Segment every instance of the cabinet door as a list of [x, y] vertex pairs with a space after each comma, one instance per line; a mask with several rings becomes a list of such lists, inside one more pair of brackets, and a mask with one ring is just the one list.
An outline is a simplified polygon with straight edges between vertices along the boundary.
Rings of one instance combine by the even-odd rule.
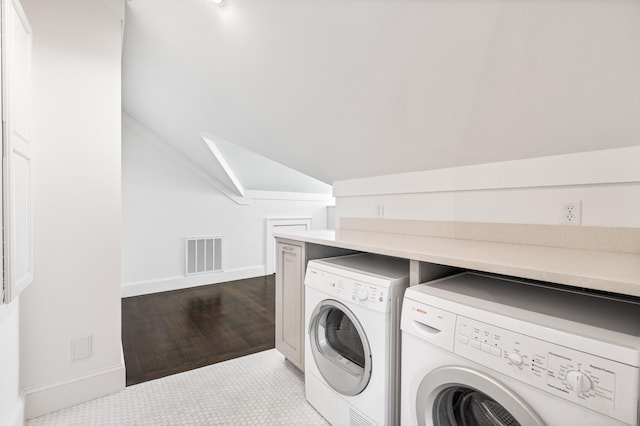
[[304, 348], [303, 331], [304, 318], [302, 316], [303, 312], [304, 272], [304, 246], [278, 242], [276, 249], [277, 254], [276, 273], [276, 348], [299, 368], [303, 370], [303, 352]]
[[3, 213], [4, 235], [4, 302], [11, 302], [33, 279], [32, 257], [31, 166], [31, 29], [18, 0], [2, 0], [2, 65], [3, 83], [2, 90], [3, 106], [2, 110], [3, 128]]

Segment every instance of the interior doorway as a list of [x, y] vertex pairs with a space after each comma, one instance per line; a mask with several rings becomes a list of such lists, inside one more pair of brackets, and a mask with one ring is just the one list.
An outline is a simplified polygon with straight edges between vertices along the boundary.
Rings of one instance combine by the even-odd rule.
[[265, 227], [266, 231], [265, 240], [265, 263], [266, 275], [274, 274], [276, 269], [276, 261], [275, 257], [276, 247], [274, 236], [274, 232], [281, 232], [303, 230], [310, 230], [312, 225], [312, 217], [297, 217], [295, 218], [267, 218]]

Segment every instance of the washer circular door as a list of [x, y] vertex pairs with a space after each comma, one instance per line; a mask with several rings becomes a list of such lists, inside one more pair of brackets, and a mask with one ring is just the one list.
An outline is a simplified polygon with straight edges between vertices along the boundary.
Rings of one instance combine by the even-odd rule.
[[514, 393], [498, 381], [480, 372], [468, 368], [451, 366], [437, 369], [429, 373], [422, 381], [418, 388], [416, 398], [416, 412], [419, 425], [450, 426], [544, 426], [543, 422], [535, 412]]
[[371, 376], [372, 367], [371, 350], [363, 328], [354, 314], [343, 304], [334, 300], [327, 299], [320, 302], [314, 310], [310, 318], [309, 330], [310, 346], [315, 363], [320, 373], [328, 385], [341, 394], [351, 396], [359, 394], [366, 388]]

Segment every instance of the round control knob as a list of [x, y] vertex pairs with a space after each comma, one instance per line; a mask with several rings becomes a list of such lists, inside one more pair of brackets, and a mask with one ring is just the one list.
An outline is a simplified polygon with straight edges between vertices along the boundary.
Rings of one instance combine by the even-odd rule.
[[513, 365], [518, 366], [522, 365], [523, 363], [523, 358], [519, 353], [513, 352], [508, 355], [508, 359], [512, 362]]
[[366, 301], [369, 297], [369, 293], [367, 289], [366, 288], [362, 288], [358, 290], [357, 296], [360, 301]]
[[567, 382], [574, 392], [577, 395], [584, 392], [588, 392], [592, 387], [592, 383], [590, 378], [585, 374], [579, 371], [574, 370], [566, 372], [566, 378]]

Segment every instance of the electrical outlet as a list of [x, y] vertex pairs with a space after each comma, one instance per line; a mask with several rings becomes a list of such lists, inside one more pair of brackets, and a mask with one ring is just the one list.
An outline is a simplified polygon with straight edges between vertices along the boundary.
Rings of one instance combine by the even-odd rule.
[[562, 206], [562, 212], [561, 223], [569, 225], [581, 225], [581, 201], [575, 201], [573, 202], [565, 202]]

